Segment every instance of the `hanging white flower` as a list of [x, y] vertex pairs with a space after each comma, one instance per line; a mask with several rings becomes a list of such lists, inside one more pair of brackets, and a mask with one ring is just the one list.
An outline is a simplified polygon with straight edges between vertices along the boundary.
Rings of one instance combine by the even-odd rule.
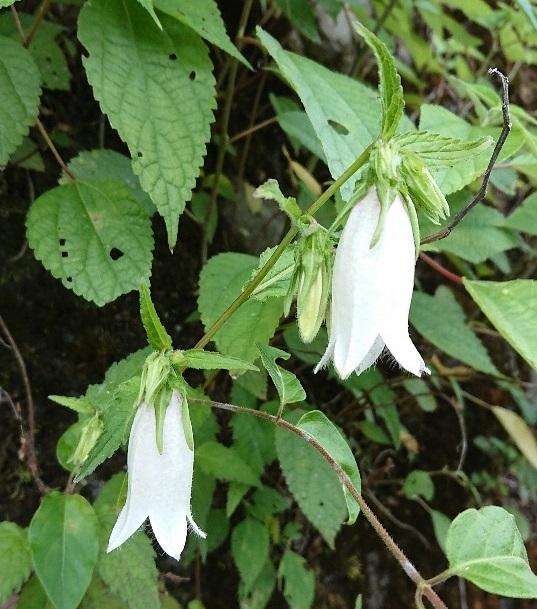
[[387, 210], [381, 233], [374, 246], [370, 247], [379, 221], [380, 205], [376, 190], [373, 186], [362, 200], [354, 206], [342, 233], [337, 249], [333, 271], [330, 339], [327, 349], [315, 371], [326, 365], [332, 358], [336, 369], [342, 378], [346, 378], [354, 371], [359, 374], [374, 364], [386, 347], [401, 367], [417, 376], [430, 372], [410, 339], [408, 331], [408, 317], [414, 282], [415, 260], [415, 244], [410, 220], [404, 203], [398, 194]]
[[143, 401], [138, 408], [131, 430], [128, 449], [128, 490], [126, 502], [111, 533], [107, 551], [110, 552], [122, 544], [149, 518], [155, 536], [162, 549], [178, 561], [185, 545], [187, 533], [187, 521], [198, 535], [204, 538], [206, 534], [199, 529], [193, 520], [190, 505], [193, 470], [194, 453], [187, 438], [187, 434], [191, 434], [187, 417], [183, 416], [182, 409], [187, 407], [179, 393], [173, 390], [170, 402], [164, 414], [162, 452], [157, 449], [155, 408]]

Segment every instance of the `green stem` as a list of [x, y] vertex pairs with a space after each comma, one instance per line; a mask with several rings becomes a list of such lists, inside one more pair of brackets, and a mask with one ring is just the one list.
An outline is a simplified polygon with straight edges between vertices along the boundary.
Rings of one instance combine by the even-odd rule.
[[[206, 332], [193, 348], [197, 349], [204, 348], [214, 335], [243, 303], [249, 298], [256, 288], [267, 275], [288, 246], [298, 233], [298, 228], [291, 227], [269, 259], [239, 296], [235, 299]], [[345, 182], [365, 164], [369, 156], [371, 146], [368, 146], [362, 153], [324, 193], [307, 209], [306, 214], [313, 215], [326, 203]]]
[[399, 563], [405, 573], [415, 584], [420, 593], [427, 598], [435, 609], [448, 609], [430, 585], [430, 581], [425, 580], [383, 526], [349, 477], [324, 447], [312, 436], [300, 428], [280, 417], [261, 411], [226, 403], [197, 399], [190, 399], [189, 403], [197, 403], [237, 413], [248, 414], [264, 420], [277, 426], [288, 430], [298, 436], [317, 451], [329, 465], [358, 504], [363, 514], [390, 552]]

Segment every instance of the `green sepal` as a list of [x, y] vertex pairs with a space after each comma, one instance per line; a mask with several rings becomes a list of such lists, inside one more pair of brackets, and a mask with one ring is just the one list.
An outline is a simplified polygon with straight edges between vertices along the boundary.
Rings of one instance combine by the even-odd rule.
[[365, 197], [371, 185], [371, 180], [372, 176], [370, 171], [366, 171], [360, 178], [356, 185], [354, 192], [350, 200], [346, 203], [337, 216], [328, 230], [329, 235], [333, 235], [340, 225], [346, 223], [347, 218], [354, 207], [357, 204]]
[[102, 434], [104, 427], [103, 423], [99, 414], [95, 413], [84, 425], [77, 445], [73, 453], [69, 459], [70, 462], [76, 466], [80, 465], [84, 462], [95, 445], [98, 439]]
[[194, 451], [194, 442], [193, 433], [189, 411], [189, 407], [188, 402], [184, 393], [182, 397], [181, 411], [183, 426], [185, 437], [186, 442], [190, 450]]
[[153, 352], [147, 357], [142, 371], [139, 394], [137, 400], [137, 405], [144, 401], [149, 404], [153, 403], [158, 394], [165, 385], [172, 370], [170, 358], [167, 354], [157, 352]]
[[140, 286], [140, 316], [147, 336], [148, 342], [156, 351], [165, 351], [172, 348], [172, 340], [159, 318], [151, 298], [148, 284], [145, 281]]
[[405, 206], [410, 220], [415, 246], [415, 256], [417, 261], [417, 257], [418, 258], [420, 251], [421, 236], [420, 232], [419, 223], [415, 207], [406, 189], [402, 189], [401, 194]]
[[155, 410], [156, 428], [156, 441], [158, 450], [162, 455], [163, 449], [163, 438], [164, 424], [166, 411], [170, 403], [172, 395], [172, 389], [167, 386], [158, 393], [153, 404]]
[[437, 224], [442, 220], [449, 216], [450, 211], [446, 198], [440, 190], [435, 180], [423, 162], [415, 155], [406, 154], [403, 158], [401, 165], [401, 179], [405, 186], [414, 204], [421, 207], [426, 216], [434, 223]]

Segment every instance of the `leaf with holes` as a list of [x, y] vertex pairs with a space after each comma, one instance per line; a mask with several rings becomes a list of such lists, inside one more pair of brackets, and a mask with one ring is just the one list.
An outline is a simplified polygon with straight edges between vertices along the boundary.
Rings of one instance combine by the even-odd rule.
[[191, 29], [164, 14], [159, 17], [164, 30], [159, 29], [145, 9], [136, 2], [109, 2], [105, 0], [94, 0], [83, 7], [79, 18], [79, 38], [90, 54], [83, 62], [88, 79], [103, 110], [108, 116], [111, 124], [126, 143], [133, 159], [133, 170], [139, 177], [142, 188], [149, 194], [166, 223], [169, 247], [176, 244], [179, 217], [191, 195], [205, 153], [215, 106], [215, 83], [207, 47], [199, 36]]
[[130, 189], [120, 182], [109, 180], [97, 180], [65, 184], [50, 190], [36, 200], [30, 209], [27, 219], [27, 238], [35, 255], [52, 274], [75, 293], [100, 306], [112, 301], [122, 294], [138, 288], [141, 279], [149, 277], [151, 269], [153, 241], [150, 219], [135, 200]]
[[0, 166], [5, 165], [12, 154], [22, 142], [24, 137], [37, 118], [39, 101], [41, 91], [39, 71], [29, 51], [18, 42], [0, 35]]
[[215, 0], [197, 0], [193, 2], [189, 0], [155, 0], [155, 5], [158, 10], [171, 16], [192, 29], [203, 38], [237, 59], [247, 67], [251, 68], [250, 64], [231, 41], [226, 31], [224, 22], [221, 16], [219, 8]]

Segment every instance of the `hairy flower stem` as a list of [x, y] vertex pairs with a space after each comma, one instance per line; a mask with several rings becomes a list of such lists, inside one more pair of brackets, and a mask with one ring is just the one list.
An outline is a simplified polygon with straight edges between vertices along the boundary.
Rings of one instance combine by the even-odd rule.
[[301, 438], [318, 452], [329, 465], [336, 474], [360, 507], [363, 514], [389, 551], [399, 563], [404, 572], [416, 585], [419, 595], [427, 598], [435, 609], [448, 609], [444, 603], [430, 585], [429, 581], [425, 580], [399, 547], [375, 515], [361, 494], [356, 488], [349, 477], [321, 444], [313, 437], [303, 430], [282, 418], [257, 410], [220, 402], [196, 399], [189, 399], [190, 404], [202, 404], [212, 407], [233, 412], [251, 415], [269, 422], [279, 427], [287, 429]]
[[[267, 275], [288, 246], [298, 233], [298, 228], [291, 227], [269, 259], [243, 291], [229, 306], [206, 332], [193, 348], [198, 349], [205, 347], [215, 334], [242, 304], [247, 301], [256, 288]], [[305, 213], [313, 216], [335, 193], [349, 178], [365, 164], [369, 156], [370, 150], [370, 145], [362, 153], [328, 189], [322, 193], [320, 197], [311, 205]]]

